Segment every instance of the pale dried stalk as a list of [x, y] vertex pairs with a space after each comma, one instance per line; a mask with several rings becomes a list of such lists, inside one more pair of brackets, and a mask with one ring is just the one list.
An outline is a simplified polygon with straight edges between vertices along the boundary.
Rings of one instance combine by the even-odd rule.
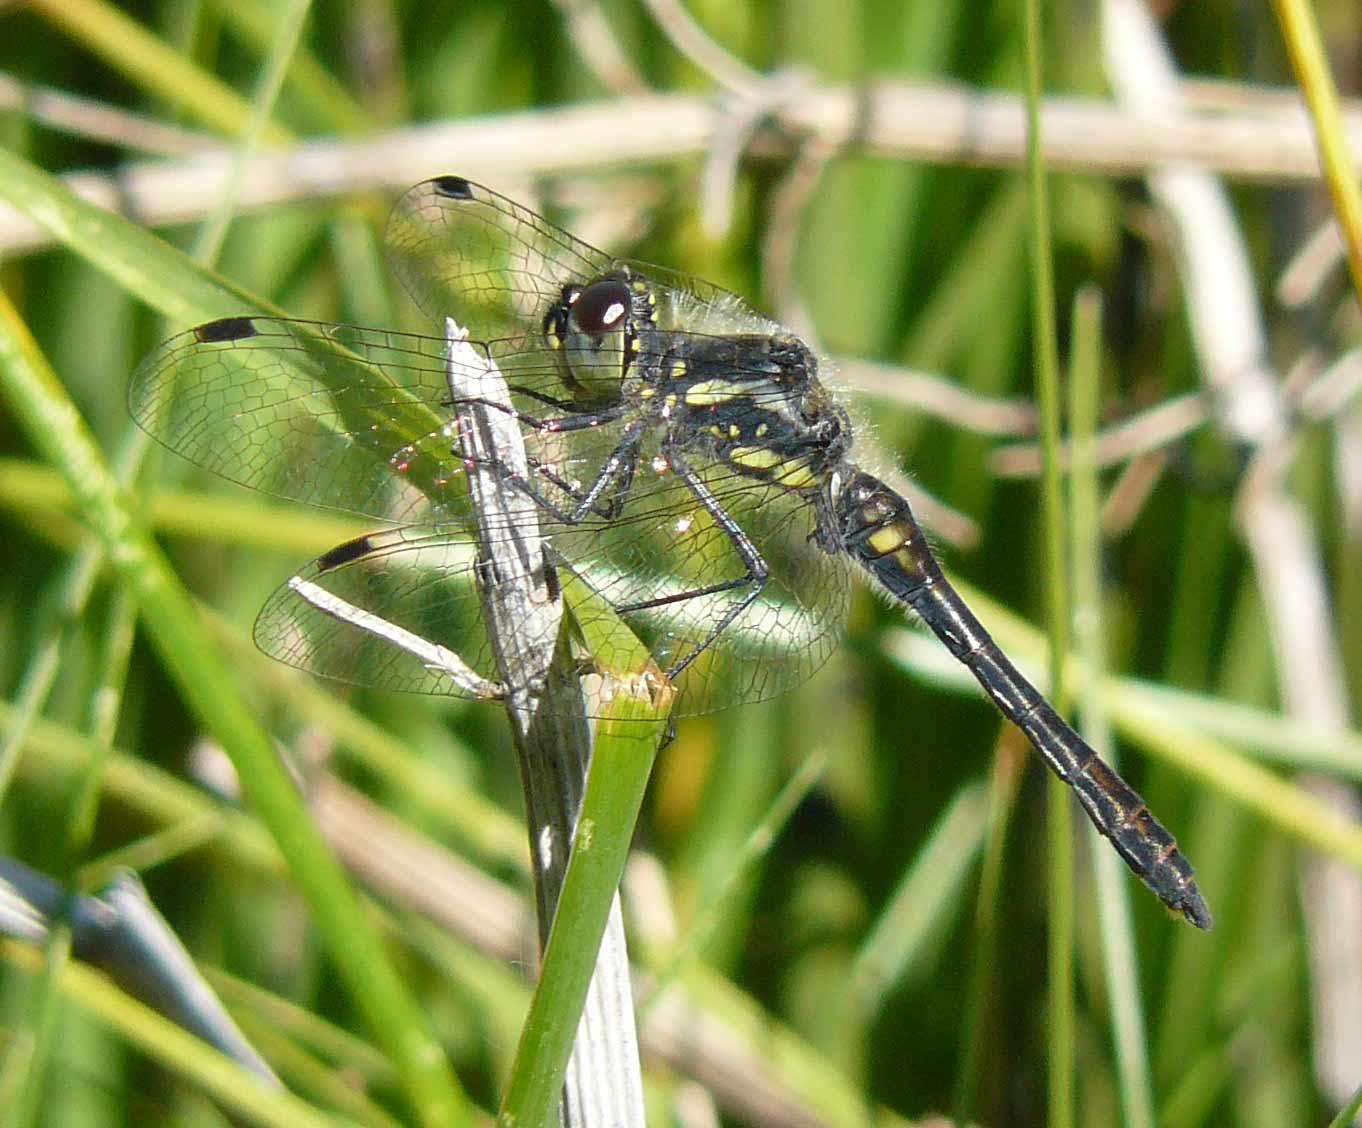
[[[531, 497], [508, 480], [531, 477], [519, 426], [505, 381], [484, 354], [473, 349], [456, 323], [446, 320], [447, 373], [480, 541], [480, 569], [496, 581], [479, 583], [484, 620], [502, 682], [525, 796], [541, 945], [546, 944], [557, 907], [583, 794], [591, 748], [591, 735], [577, 678], [553, 660], [562, 615], [546, 547], [539, 534], [539, 508]], [[629, 968], [618, 893], [612, 903], [568, 1068], [560, 1114], [564, 1125], [577, 1128], [644, 1128], [643, 1092]]]
[[[1244, 244], [1223, 189], [1207, 171], [1159, 170], [1148, 177], [1149, 189], [1173, 221], [1195, 345], [1205, 381], [1213, 396], [1213, 423], [1232, 439], [1245, 441], [1259, 450], [1236, 504], [1236, 519], [1253, 562], [1269, 625], [1282, 699], [1289, 714], [1326, 731], [1348, 727], [1347, 699], [1322, 553], [1303, 507], [1287, 492], [1284, 475], [1293, 451], [1284, 400], [1268, 367], [1263, 321]], [[1362, 878], [1345, 864], [1306, 853], [1302, 858], [1305, 911], [1310, 942], [1314, 1066], [1320, 1086], [1333, 1100], [1346, 1101], [1356, 1083], [1356, 1062], [1362, 1058]], [[1179, 112], [1180, 82], [1156, 25], [1141, 0], [1104, 0], [1104, 37], [1109, 74], [1119, 98], [1160, 120]], [[1352, 788], [1320, 776], [1306, 775], [1304, 785], [1354, 821], [1360, 816], [1358, 799]]]
[[[709, 153], [721, 124], [713, 99], [679, 94], [632, 97], [605, 103], [512, 113], [407, 127], [364, 139], [314, 141], [251, 158], [242, 188], [242, 210], [335, 197], [370, 190], [397, 190], [442, 169], [432, 167], [432, 154], [459, 153], [460, 171], [492, 181], [689, 159]], [[1049, 167], [1118, 175], [1141, 175], [1162, 164], [1194, 165], [1229, 176], [1282, 182], [1318, 179], [1317, 161], [1308, 125], [1294, 118], [1195, 113], [1174, 109], [1139, 114], [1097, 99], [1050, 98], [1042, 109], [1044, 156]], [[784, 132], [905, 159], [950, 164], [1017, 167], [1024, 152], [1024, 106], [1015, 94], [975, 92], [967, 88], [877, 81], [866, 86], [813, 86], [775, 111], [775, 120]], [[136, 163], [113, 173], [73, 173], [63, 179], [82, 198], [154, 226], [200, 219], [228, 176], [230, 156], [224, 151], [181, 160]], [[6, 206], [0, 206], [0, 254], [47, 246], [52, 237]], [[754, 152], [788, 157], [793, 141], [774, 133], [758, 136]], [[1350, 118], [1353, 145], [1362, 150], [1362, 124]]]

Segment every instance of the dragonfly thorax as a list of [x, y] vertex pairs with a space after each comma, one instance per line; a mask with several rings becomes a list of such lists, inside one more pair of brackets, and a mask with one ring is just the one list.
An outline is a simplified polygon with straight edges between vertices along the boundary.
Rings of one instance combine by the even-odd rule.
[[690, 337], [659, 358], [649, 393], [668, 422], [669, 433], [677, 444], [701, 452], [743, 477], [767, 482], [797, 493], [817, 493], [831, 471], [844, 462], [852, 439], [847, 412], [828, 395], [816, 376], [816, 361], [805, 344], [793, 336], [734, 335], [723, 337]]

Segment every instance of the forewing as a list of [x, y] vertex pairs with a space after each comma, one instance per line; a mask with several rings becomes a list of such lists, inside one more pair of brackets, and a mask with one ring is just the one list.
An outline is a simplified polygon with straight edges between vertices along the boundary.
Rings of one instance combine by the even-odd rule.
[[611, 258], [526, 208], [489, 189], [458, 177], [443, 176], [415, 186], [398, 201], [389, 220], [385, 238], [390, 264], [418, 306], [436, 321], [452, 315], [475, 338], [488, 339], [543, 332], [543, 318], [552, 305], [560, 300], [563, 286], [573, 282], [586, 283], [612, 269]]
[[448, 404], [443, 339], [394, 332], [262, 317], [240, 317], [209, 323], [171, 338], [158, 347], [133, 374], [129, 394], [131, 412], [141, 426], [170, 449], [224, 478], [275, 496], [395, 521], [459, 520], [467, 502], [453, 448], [453, 415]]

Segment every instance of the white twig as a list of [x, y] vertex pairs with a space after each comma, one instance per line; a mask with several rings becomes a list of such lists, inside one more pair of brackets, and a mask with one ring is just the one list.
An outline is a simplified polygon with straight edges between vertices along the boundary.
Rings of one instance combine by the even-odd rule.
[[563, 15], [567, 33], [578, 53], [604, 87], [615, 94], [626, 95], [641, 93], [647, 89], [647, 84], [620, 44], [598, 0], [554, 0], [555, 5]]
[[717, 43], [694, 19], [679, 0], [644, 0], [659, 29], [664, 33], [675, 48], [706, 74], [722, 89], [733, 91], [751, 90], [762, 85], [764, 77]]
[[[1110, 466], [1159, 449], [1185, 436], [1205, 423], [1209, 415], [1206, 397], [1199, 392], [1172, 398], [1099, 431], [1095, 447], [1095, 460], [1098, 467]], [[998, 477], [1027, 477], [1039, 475], [1042, 465], [1041, 450], [1035, 443], [1001, 446], [989, 455], [989, 468]], [[1058, 453], [1061, 466], [1068, 467], [1072, 460], [1071, 443], [1065, 442]]]
[[221, 148], [221, 143], [216, 137], [158, 121], [120, 109], [106, 102], [85, 98], [45, 86], [25, 83], [9, 74], [0, 72], [0, 108], [24, 115], [53, 129], [108, 144], [152, 154], [175, 155]]
[[[446, 318], [447, 373], [479, 536], [483, 617], [502, 680], [508, 688], [506, 700], [525, 797], [541, 944], [546, 942], [558, 901], [584, 788], [591, 745], [578, 677], [553, 659], [562, 614], [547, 548], [539, 533], [539, 505], [513, 482], [529, 478], [528, 460], [507, 384], [486, 352], [473, 347], [458, 324]], [[619, 899], [616, 893], [601, 942], [565, 1080], [561, 1119], [568, 1128], [642, 1128], [644, 1123], [642, 1083], [629, 968]]]

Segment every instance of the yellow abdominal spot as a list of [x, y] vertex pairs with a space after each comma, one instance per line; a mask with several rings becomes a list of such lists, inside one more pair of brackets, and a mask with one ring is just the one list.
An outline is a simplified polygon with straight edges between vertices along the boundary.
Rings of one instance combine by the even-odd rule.
[[867, 538], [867, 542], [871, 549], [881, 556], [897, 549], [904, 543], [903, 531], [896, 525], [888, 525], [878, 529]]
[[906, 544], [894, 553], [894, 557], [902, 571], [910, 575], [919, 575], [922, 571], [923, 560], [920, 553], [919, 553]]
[[716, 404], [743, 394], [741, 389], [728, 381], [716, 379], [697, 382], [687, 389], [684, 397], [687, 404], [696, 407]]

